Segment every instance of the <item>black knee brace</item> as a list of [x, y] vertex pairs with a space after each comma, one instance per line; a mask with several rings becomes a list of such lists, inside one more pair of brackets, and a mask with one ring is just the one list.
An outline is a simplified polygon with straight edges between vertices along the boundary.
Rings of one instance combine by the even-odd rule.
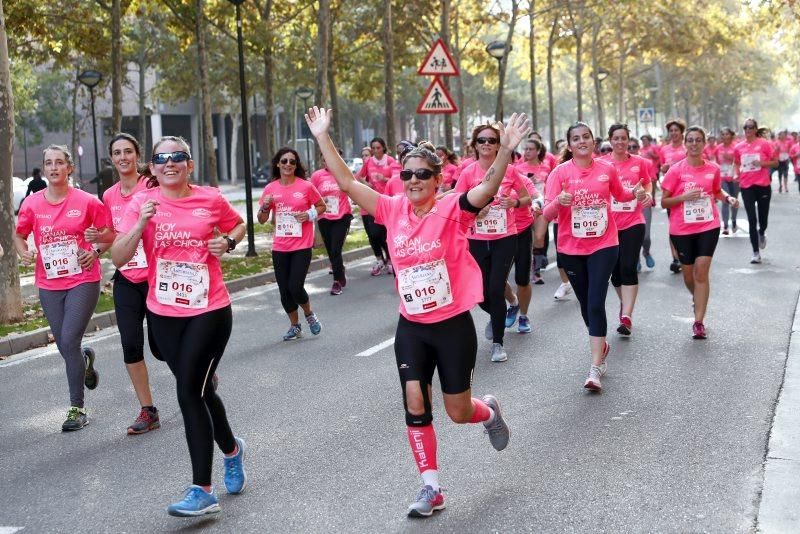
[[428, 384], [420, 382], [421, 391], [424, 405], [424, 413], [420, 415], [411, 414], [408, 410], [406, 392], [406, 385], [405, 381], [401, 381], [406, 422], [407, 426], [416, 427], [421, 427], [430, 425], [433, 420], [431, 403], [428, 397]]

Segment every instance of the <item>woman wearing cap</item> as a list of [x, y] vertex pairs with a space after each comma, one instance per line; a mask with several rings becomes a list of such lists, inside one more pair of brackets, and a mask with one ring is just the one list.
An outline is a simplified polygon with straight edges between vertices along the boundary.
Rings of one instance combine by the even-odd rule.
[[547, 203], [544, 212], [547, 219], [558, 219], [558, 237], [557, 250], [579, 302], [583, 319], [588, 329], [591, 354], [591, 367], [583, 388], [599, 392], [602, 388], [600, 379], [606, 372], [606, 361], [610, 348], [606, 341], [607, 327], [605, 304], [609, 280], [617, 260], [619, 245], [618, 233], [610, 209], [613, 197], [616, 201], [628, 202], [635, 199], [643, 203], [648, 198], [645, 191], [639, 184], [631, 190], [623, 186], [613, 165], [605, 160], [593, 158], [595, 141], [589, 125], [577, 121], [567, 131], [567, 144], [563, 157], [564, 161], [549, 176], [545, 195]]
[[[516, 209], [530, 205], [531, 197], [518, 172], [513, 167], [507, 166], [496, 200], [482, 209], [475, 222], [474, 231], [469, 238], [470, 251], [480, 267], [483, 277], [483, 300], [479, 306], [490, 315], [484, 332], [487, 339], [492, 340], [491, 362], [505, 362], [508, 357], [503, 345], [507, 312], [504, 295], [506, 283], [517, 248]], [[500, 131], [493, 125], [480, 125], [472, 131], [471, 144], [478, 158], [476, 162], [464, 169], [454, 190], [458, 193], [464, 193], [479, 185], [492, 165], [500, 149]]]
[[715, 163], [705, 161], [702, 157], [705, 140], [705, 132], [700, 126], [692, 126], [686, 130], [685, 140], [687, 151], [687, 158], [671, 166], [663, 180], [661, 205], [669, 210], [669, 228], [670, 238], [678, 252], [683, 268], [684, 283], [692, 295], [694, 312], [693, 339], [706, 339], [707, 335], [704, 322], [710, 291], [709, 275], [713, 254], [719, 239], [720, 223], [715, 200], [726, 202], [733, 206], [738, 206], [738, 200], [722, 191], [720, 169]]
[[452, 420], [458, 423], [484, 423], [493, 448], [502, 451], [508, 444], [509, 430], [503, 419], [497, 399], [490, 394], [478, 399], [471, 396], [471, 378], [476, 357], [477, 341], [470, 311], [482, 298], [480, 269], [467, 251], [466, 236], [476, 216], [498, 191], [513, 149], [526, 133], [527, 123], [523, 116], [512, 115], [507, 128], [497, 130], [501, 146], [480, 184], [465, 193], [447, 195], [437, 200], [437, 190], [441, 183], [441, 161], [427, 142], [408, 152], [403, 161], [404, 196], [390, 197], [380, 194], [355, 181], [343, 161], [338, 159], [328, 132], [332, 111], [314, 107], [305, 117], [341, 187], [351, 198], [386, 224], [397, 269], [397, 287], [401, 296], [400, 317], [395, 338], [395, 350], [405, 408], [408, 440], [423, 480], [423, 488], [408, 510], [410, 516], [429, 516], [446, 505], [440, 488], [436, 453], [437, 441], [433, 427], [431, 385], [434, 371], [438, 368], [445, 409]]
[[[686, 123], [680, 119], [674, 119], [666, 123], [666, 128], [668, 135], [668, 142], [661, 146], [659, 150], [659, 160], [661, 173], [665, 175], [669, 168], [686, 157], [686, 149], [683, 143], [683, 138], [686, 127]], [[676, 274], [681, 271], [681, 264], [674, 246], [670, 240], [670, 246], [673, 259], [669, 269]]]
[[628, 202], [622, 202], [612, 199], [611, 206], [611, 213], [618, 231], [619, 251], [617, 261], [611, 275], [611, 282], [620, 300], [619, 326], [616, 331], [623, 336], [630, 336], [633, 330], [632, 319], [638, 291], [638, 282], [637, 265], [645, 234], [645, 218], [642, 212], [643, 208], [652, 204], [652, 188], [647, 160], [638, 156], [633, 156], [628, 153], [628, 144], [631, 136], [626, 124], [615, 123], [610, 127], [608, 133], [614, 151], [604, 159], [612, 163], [623, 186], [627, 188], [633, 188], [638, 184], [645, 189], [646, 197], [642, 203], [635, 199]]
[[[645, 232], [642, 244], [642, 254], [645, 260], [647, 267], [651, 269], [655, 267], [655, 261], [651, 253], [651, 228], [653, 205], [654, 199], [650, 204], [642, 207], [642, 211], [645, 221]], [[651, 185], [650, 193], [653, 198], [655, 194], [655, 185], [658, 179], [658, 172], [653, 160], [642, 155]], [[640, 156], [640, 149], [639, 142], [635, 137], [628, 140], [628, 152], [633, 156]], [[637, 271], [640, 271], [640, 265], [637, 265]]]
[[273, 180], [265, 188], [261, 196], [258, 217], [259, 224], [269, 220], [270, 213], [275, 213], [275, 230], [272, 251], [273, 266], [282, 306], [290, 321], [289, 329], [283, 337], [284, 341], [299, 339], [303, 333], [299, 320], [298, 308], [302, 309], [312, 335], [318, 335], [321, 331], [321, 324], [311, 307], [309, 296], [304, 286], [311, 260], [314, 235], [314, 221], [326, 211], [326, 205], [317, 189], [305, 177], [305, 170], [295, 149], [284, 147], [277, 151], [272, 160]]
[[767, 228], [771, 196], [771, 189], [770, 168], [776, 165], [778, 161], [774, 148], [769, 141], [757, 136], [758, 126], [754, 119], [750, 118], [745, 121], [743, 126], [745, 139], [737, 144], [734, 150], [735, 164], [735, 170], [738, 174], [742, 198], [748, 219], [750, 241], [753, 252], [750, 263], [757, 264], [762, 262], [760, 251], [766, 247], [767, 240], [765, 233]]

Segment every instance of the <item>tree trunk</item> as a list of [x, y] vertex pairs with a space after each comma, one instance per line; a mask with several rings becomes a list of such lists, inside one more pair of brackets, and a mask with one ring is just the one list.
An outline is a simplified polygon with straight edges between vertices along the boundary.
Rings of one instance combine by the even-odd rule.
[[148, 144], [147, 127], [147, 118], [145, 105], [146, 97], [145, 75], [146, 73], [146, 43], [140, 43], [138, 53], [139, 81], [139, 98], [138, 102], [139, 124], [139, 141], [145, 153], [141, 156], [146, 156]]
[[[336, 73], [334, 55], [334, 40], [332, 37], [332, 31], [329, 34], [328, 44], [329, 50], [328, 49], [329, 67], [327, 70], [328, 80], [328, 84], [330, 95], [330, 107], [335, 111], [333, 115], [333, 131], [330, 133], [335, 145], [344, 151], [343, 141], [344, 139], [344, 133], [342, 129], [342, 115], [340, 112], [337, 87], [336, 82]], [[334, 21], [331, 18], [331, 29]]]
[[529, 45], [530, 67], [530, 75], [531, 79], [530, 83], [531, 99], [531, 122], [533, 131], [538, 131], [538, 114], [536, 88], [536, 72], [535, 49], [535, 23], [534, 18], [535, 4], [535, 0], [529, 0]]
[[261, 19], [265, 26], [264, 31], [264, 41], [265, 43], [263, 56], [264, 72], [265, 106], [265, 160], [270, 160], [276, 151], [276, 147], [279, 141], [275, 137], [274, 92], [274, 82], [273, 78], [274, 68], [274, 56], [273, 58], [274, 39], [270, 23], [273, 0], [265, 0], [264, 9], [261, 15]]
[[[79, 154], [79, 123], [77, 111], [77, 104], [78, 92], [81, 85], [77, 78], [80, 73], [80, 67], [76, 65], [75, 75], [72, 88], [72, 101], [71, 106], [72, 113], [71, 144], [70, 146], [74, 155]], [[81, 166], [78, 167], [79, 177], [82, 177], [82, 169]]]
[[598, 73], [600, 68], [598, 56], [598, 42], [601, 25], [599, 21], [594, 24], [592, 33], [591, 56], [594, 88], [595, 92], [596, 108], [597, 120], [598, 128], [597, 135], [604, 135], [606, 131], [602, 92], [602, 83], [598, 76]]
[[[456, 98], [458, 109], [458, 121], [460, 136], [460, 145], [462, 157], [465, 153], [465, 147], [468, 141], [466, 138], [469, 134], [466, 124], [466, 115], [464, 103], [465, 99], [462, 76], [458, 76], [455, 81], [456, 89]], [[457, 13], [454, 21], [455, 37], [455, 46], [452, 52], [454, 60], [459, 67], [461, 63], [459, 24], [459, 18]]]
[[239, 159], [236, 155], [238, 154], [239, 130], [240, 129], [242, 120], [240, 110], [232, 115], [231, 151], [230, 166], [230, 175], [231, 183], [237, 183], [238, 179], [238, 167]]
[[618, 81], [618, 119], [623, 122], [626, 115], [624, 92], [625, 88], [624, 84], [625, 80], [624, 73], [624, 68], [626, 56], [626, 52], [621, 48], [618, 60], [618, 69], [617, 73]]
[[[442, 9], [440, 19], [440, 37], [448, 49], [451, 50], [450, 35], [450, 20], [451, 0], [441, 0]], [[444, 133], [445, 139], [444, 143], [448, 148], [452, 150], [454, 146], [453, 123], [452, 114], [446, 114], [444, 118]], [[450, 76], [443, 77], [445, 89], [450, 92]]]
[[396, 145], [395, 139], [394, 90], [394, 78], [393, 73], [394, 63], [393, 59], [392, 22], [392, 7], [391, 0], [383, 0], [383, 17], [382, 42], [384, 57], [384, 91], [386, 122], [386, 139], [387, 145], [393, 149]]
[[547, 64], [546, 68], [548, 101], [549, 126], [550, 132], [550, 150], [554, 152], [556, 139], [555, 124], [555, 116], [553, 92], [553, 50], [556, 40], [556, 33], [559, 21], [558, 16], [554, 16], [548, 41]]
[[112, 63], [112, 128], [116, 133], [122, 130], [122, 86], [124, 74], [122, 51], [121, 24], [122, 13], [121, 0], [112, 0], [112, 9], [111, 13], [112, 25], [111, 61]]
[[4, 230], [0, 234], [0, 244], [5, 252], [0, 261], [0, 323], [20, 322], [23, 318], [17, 257], [12, 238], [15, 226], [14, 208], [10, 207], [13, 197], [13, 154], [15, 129], [13, 96], [11, 84], [6, 28], [3, 7], [3, 0], [0, 0], [0, 207], [0, 224]]
[[512, 0], [512, 9], [507, 36], [505, 41], [506, 53], [499, 63], [499, 82], [495, 115], [495, 120], [502, 122], [504, 117], [503, 102], [503, 92], [508, 63], [512, 45], [513, 34], [518, 16], [518, 12], [519, 2], [516, 0]]
[[575, 67], [576, 90], [577, 112], [577, 117], [578, 121], [583, 121], [582, 92], [582, 69], [583, 67], [581, 57], [582, 59], [582, 33], [578, 33], [575, 38], [576, 42]]
[[[317, 106], [323, 106], [329, 102], [328, 86], [329, 76], [331, 29], [331, 11], [330, 0], [319, 0], [319, 7], [317, 11], [317, 38], [315, 54], [316, 58], [315, 87], [314, 104]], [[314, 143], [314, 162], [320, 161], [320, 154], [318, 145]], [[313, 171], [311, 162], [307, 162], [309, 166], [308, 170], [309, 174]], [[301, 111], [301, 116], [309, 111], [305, 109]]]
[[[205, 157], [208, 186], [218, 187], [217, 164], [217, 159], [213, 144], [213, 132], [210, 89], [206, 41], [206, 23], [204, 13], [205, 0], [196, 0], [195, 4], [196, 10], [196, 32], [199, 76], [202, 111], [202, 141]], [[234, 181], [234, 175], [230, 178]], [[232, 150], [232, 154], [237, 153]]]

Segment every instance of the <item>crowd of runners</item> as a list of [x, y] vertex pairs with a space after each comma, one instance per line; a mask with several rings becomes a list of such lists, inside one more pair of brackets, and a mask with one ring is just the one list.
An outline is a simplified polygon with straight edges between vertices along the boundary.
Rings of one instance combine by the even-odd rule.
[[[446, 415], [456, 423], [482, 424], [494, 449], [504, 450], [511, 435], [495, 395], [472, 396], [472, 378], [479, 347], [471, 310], [477, 306], [485, 312], [484, 336], [493, 343], [487, 358], [500, 364], [510, 357], [503, 344], [506, 329], [532, 333], [531, 286], [545, 284], [542, 274], [554, 256], [560, 281], [553, 298], [576, 296], [587, 332], [589, 369], [583, 388], [600, 393], [610, 354], [606, 300], [610, 281], [619, 300], [616, 334], [633, 336], [639, 271], [656, 268], [656, 258], [669, 258], [663, 266], [682, 276], [694, 309], [693, 339], [707, 339], [705, 318], [710, 296], [709, 271], [720, 236], [738, 232], [737, 211], [743, 202], [752, 250], [751, 264], [760, 264], [766, 246], [772, 174], [778, 173], [778, 193], [789, 193], [789, 174], [800, 184], [800, 141], [796, 132], [773, 135], [749, 118], [739, 132], [724, 127], [717, 136], [677, 119], [666, 124], [666, 138], [659, 143], [647, 134], [637, 140], [626, 124], [615, 123], [605, 132], [594, 132], [586, 123], [576, 122], [550, 152], [523, 115], [513, 114], [507, 123], [478, 124], [465, 141], [464, 156], [426, 141], [400, 141], [392, 155], [384, 140], [376, 136], [363, 151], [364, 164], [354, 176], [328, 134], [332, 110], [310, 108], [305, 118], [323, 156], [323, 167], [309, 176], [294, 148], [282, 148], [272, 158], [272, 178], [259, 199], [258, 221], [273, 224], [272, 260], [281, 303], [290, 324], [282, 339], [288, 342], [303, 336], [304, 322], [313, 336], [324, 330], [305, 288], [317, 224], [322, 236], [333, 276], [331, 296], [343, 295], [348, 282], [341, 253], [357, 209], [375, 257], [370, 275], [394, 280], [399, 298], [399, 315], [394, 345], [409, 443], [424, 486], [408, 509], [409, 516], [425, 517], [445, 507], [440, 485], [432, 407], [432, 376], [438, 371]], [[120, 180], [99, 199], [68, 184], [75, 165], [68, 147], [51, 144], [42, 154], [46, 188], [29, 196], [20, 209], [14, 242], [22, 263], [33, 264], [40, 301], [66, 369], [70, 405], [62, 431], [79, 430], [89, 423], [83, 396], [100, 384], [93, 351], [80, 343], [101, 292], [100, 256], [108, 251], [115, 266], [113, 292], [122, 356], [139, 405], [139, 414], [126, 432], [140, 435], [161, 426], [144, 357], [146, 335], [151, 353], [173, 372], [192, 468], [192, 482], [181, 498], [166, 508], [172, 516], [199, 516], [221, 510], [211, 477], [215, 443], [223, 454], [224, 486], [229, 493], [238, 494], [246, 488], [245, 441], [231, 429], [222, 400], [216, 391], [216, 371], [231, 333], [233, 315], [219, 260], [245, 237], [244, 220], [217, 189], [191, 184], [194, 163], [190, 146], [180, 137], [166, 136], [156, 140], [147, 165], [137, 138], [121, 132], [112, 138], [107, 149]], [[668, 218], [670, 251], [651, 250], [651, 220], [664, 210]]]

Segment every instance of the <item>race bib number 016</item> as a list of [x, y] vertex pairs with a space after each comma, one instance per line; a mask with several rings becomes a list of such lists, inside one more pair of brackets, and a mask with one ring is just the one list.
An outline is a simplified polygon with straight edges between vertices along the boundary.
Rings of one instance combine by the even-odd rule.
[[684, 223], [699, 223], [708, 222], [713, 220], [713, 211], [711, 199], [709, 196], [705, 196], [698, 199], [686, 201], [684, 203]]
[[572, 206], [572, 236], [579, 238], [594, 238], [603, 236], [608, 226], [608, 215], [606, 206], [586, 207]]
[[176, 307], [197, 309], [207, 307], [210, 284], [208, 266], [203, 263], [182, 262], [160, 259], [157, 264], [156, 289], [155, 293], [158, 302], [162, 304]]
[[276, 228], [275, 235], [278, 237], [302, 237], [302, 224], [297, 220], [293, 214], [289, 213], [277, 213], [276, 218]]
[[40, 246], [40, 252], [47, 279], [53, 279], [70, 276], [81, 272], [82, 270], [78, 262], [78, 247], [76, 239], [46, 244]]
[[145, 253], [144, 253], [142, 240], [140, 239], [137, 245], [135, 253], [133, 257], [129, 262], [119, 269], [121, 271], [126, 271], [131, 269], [135, 269], [146, 268], [148, 265]]
[[403, 304], [407, 313], [413, 315], [429, 312], [447, 305], [453, 302], [451, 287], [447, 269], [444, 259], [415, 266], [401, 270], [398, 274], [398, 290]]
[[476, 234], [495, 235], [507, 233], [507, 210], [497, 207], [491, 207], [485, 217], [476, 219]]

